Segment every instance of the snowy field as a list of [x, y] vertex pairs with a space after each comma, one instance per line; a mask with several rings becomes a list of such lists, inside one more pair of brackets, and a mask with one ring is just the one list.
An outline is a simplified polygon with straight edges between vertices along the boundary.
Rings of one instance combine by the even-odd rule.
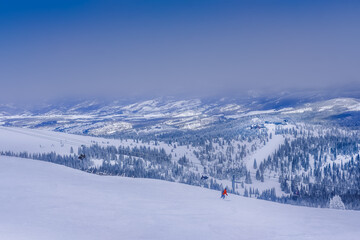
[[0, 156], [0, 239], [13, 240], [31, 239], [38, 240], [74, 239], [78, 240], [105, 239], [236, 239], [314, 239], [318, 240], [345, 239], [359, 239], [360, 233], [359, 223], [360, 219], [360, 212], [299, 207], [230, 195], [227, 200], [221, 200], [219, 192], [187, 185], [148, 179], [137, 179], [94, 175], [50, 163], [26, 159]]
[[21, 152], [26, 151], [30, 153], [44, 153], [55, 152], [58, 154], [64, 154], [62, 155], [70, 154], [70, 148], [73, 147], [74, 151], [77, 151], [77, 148], [83, 145], [89, 146], [93, 144], [97, 144], [105, 146], [110, 144], [115, 146], [119, 146], [121, 144], [120, 140], [109, 139], [93, 137], [77, 135], [38, 129], [17, 128], [9, 127], [4, 127], [0, 126], [0, 150], [6, 151]]

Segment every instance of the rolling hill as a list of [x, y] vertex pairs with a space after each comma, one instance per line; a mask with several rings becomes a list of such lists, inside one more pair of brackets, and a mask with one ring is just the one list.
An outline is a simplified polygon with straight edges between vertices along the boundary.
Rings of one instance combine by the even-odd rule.
[[219, 198], [220, 192], [181, 184], [149, 179], [139, 179], [111, 176], [100, 176], [49, 163], [26, 159], [0, 156], [0, 238], [9, 240], [76, 239], [80, 240], [103, 239], [248, 239], [314, 239], [318, 240], [357, 239], [360, 233], [358, 222], [360, 218], [360, 212], [300, 207], [241, 197], [230, 194], [226, 201]]

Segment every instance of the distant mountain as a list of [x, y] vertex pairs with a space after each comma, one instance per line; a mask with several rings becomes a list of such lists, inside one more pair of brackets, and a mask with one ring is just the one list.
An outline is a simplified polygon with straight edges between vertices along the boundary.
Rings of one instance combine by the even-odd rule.
[[7, 126], [38, 128], [72, 133], [111, 136], [119, 134], [154, 134], [184, 131], [197, 131], [205, 129], [209, 129], [220, 126], [224, 128], [232, 127], [234, 121], [247, 121], [254, 116], [271, 121], [281, 121], [285, 119], [291, 119], [292, 121], [323, 122], [345, 126], [357, 127], [358, 113], [360, 109], [360, 100], [353, 98], [339, 98], [320, 100], [325, 98], [318, 95], [281, 94], [280, 96], [268, 97], [233, 98], [191, 99], [159, 98], [136, 102], [94, 100], [59, 102], [28, 107], [22, 107], [14, 105], [0, 105], [0, 125]]

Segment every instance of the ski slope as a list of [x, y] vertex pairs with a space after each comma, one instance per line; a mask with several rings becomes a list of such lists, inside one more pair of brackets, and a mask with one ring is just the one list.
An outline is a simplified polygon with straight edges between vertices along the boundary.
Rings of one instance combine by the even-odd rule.
[[[198, 166], [201, 166], [199, 161], [193, 153], [193, 148], [187, 148], [187, 146], [178, 146], [175, 148], [171, 145], [166, 144], [163, 142], [158, 142], [157, 144], [153, 141], [147, 143], [137, 142], [131, 139], [112, 139], [82, 135], [71, 134], [40, 129], [19, 128], [13, 127], [6, 127], [0, 126], [0, 151], [10, 151], [16, 153], [24, 152], [33, 153], [47, 153], [54, 152], [60, 155], [69, 155], [71, 152], [70, 148], [73, 148], [74, 153], [77, 153], [78, 148], [82, 146], [90, 146], [96, 144], [103, 146], [113, 146], [117, 147], [121, 146], [126, 147], [149, 147], [153, 149], [159, 149], [164, 148], [168, 154], [173, 153], [173, 161], [176, 161], [180, 158], [185, 155], [190, 161]], [[99, 160], [96, 165], [101, 165], [103, 160]], [[198, 172], [202, 173], [203, 169], [200, 167]], [[97, 161], [94, 158], [93, 161]]]
[[266, 159], [277, 150], [278, 150], [279, 146], [284, 143], [285, 139], [282, 135], [276, 135], [275, 132], [275, 125], [273, 124], [267, 124], [265, 125], [269, 132], [269, 134], [272, 134], [272, 138], [268, 140], [270, 141], [264, 146], [263, 146], [258, 150], [246, 157], [245, 161], [246, 167], [252, 172], [250, 173], [254, 173], [257, 171], [253, 169], [254, 158], [255, 159], [256, 159], [258, 163]]
[[90, 146], [89, 145], [97, 143], [101, 145], [104, 145], [110, 141], [115, 145], [119, 145], [119, 140], [115, 144], [114, 140], [110, 140], [102, 138], [97, 138], [85, 136], [50, 131], [37, 129], [17, 128], [11, 127], [4, 127], [0, 126], [0, 150], [5, 151], [21, 152], [26, 151], [30, 153], [44, 153], [55, 152], [58, 154], [69, 154], [72, 146], [75, 152], [79, 146], [84, 145]]
[[34, 160], [0, 156], [0, 239], [13, 240], [51, 240], [75, 239], [79, 240], [112, 239], [224, 239], [257, 239], [302, 239], [330, 240], [341, 239], [359, 239], [360, 231], [359, 224], [360, 212], [310, 208], [293, 206], [230, 195], [227, 200], [221, 200], [219, 192], [187, 185], [148, 179], [139, 179], [93, 175], [62, 166]]
[[129, 139], [124, 140], [116, 139], [111, 139], [81, 135], [71, 134], [46, 130], [38, 129], [7, 127], [0, 126], [0, 151], [11, 151], [17, 153], [25, 151], [29, 153], [46, 153], [55, 152], [61, 155], [66, 155], [70, 154], [71, 146], [76, 154], [78, 148], [83, 145], [88, 146], [96, 144], [103, 146], [122, 146], [126, 147], [128, 146], [132, 147], [139, 146], [153, 146], [149, 144], [137, 143], [133, 140]]

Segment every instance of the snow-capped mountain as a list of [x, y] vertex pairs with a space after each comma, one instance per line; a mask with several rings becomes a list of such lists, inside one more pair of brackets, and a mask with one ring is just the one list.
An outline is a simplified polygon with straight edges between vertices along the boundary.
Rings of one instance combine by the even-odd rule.
[[80, 134], [103, 135], [117, 135], [125, 133], [137, 134], [156, 134], [166, 132], [197, 130], [215, 127], [219, 125], [226, 128], [235, 121], [247, 121], [250, 117], [257, 116], [272, 121], [281, 121], [285, 119], [322, 122], [331, 121], [351, 126], [357, 119], [360, 108], [360, 100], [352, 98], [340, 98], [302, 103], [293, 99], [279, 98], [274, 97], [273, 99], [233, 99], [227, 98], [206, 100], [200, 99], [179, 100], [172, 98], [161, 98], [130, 103], [122, 101], [112, 101], [108, 102], [95, 100], [66, 103], [47, 104], [36, 108], [29, 109], [6, 105], [0, 106], [0, 125], [7, 126], [38, 128]]

